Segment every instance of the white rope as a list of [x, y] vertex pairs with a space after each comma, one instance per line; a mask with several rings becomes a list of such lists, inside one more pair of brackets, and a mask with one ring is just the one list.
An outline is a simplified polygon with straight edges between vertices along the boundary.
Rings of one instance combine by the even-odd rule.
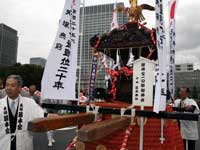
[[[121, 108], [120, 111], [120, 115], [123, 116], [130, 116], [131, 118], [131, 125], [134, 121], [135, 113], [135, 109], [132, 108], [135, 106], [132, 105], [127, 108]], [[127, 110], [131, 110], [131, 115], [125, 115], [125, 113]]]
[[125, 112], [127, 109], [125, 108], [121, 108], [120, 113], [121, 116], [124, 116]]
[[135, 123], [134, 122], [135, 114], [136, 109], [131, 109], [131, 124]]
[[[87, 113], [91, 113], [95, 114], [95, 121], [96, 123], [99, 112], [99, 109], [100, 107], [93, 104], [89, 105], [86, 106], [86, 111]], [[92, 110], [90, 110], [91, 107]]]

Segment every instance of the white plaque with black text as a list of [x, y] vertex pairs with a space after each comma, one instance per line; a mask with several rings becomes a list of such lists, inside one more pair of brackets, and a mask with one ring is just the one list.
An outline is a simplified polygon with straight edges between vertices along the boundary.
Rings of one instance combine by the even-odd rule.
[[140, 58], [134, 62], [133, 80], [133, 105], [140, 106], [153, 106], [153, 87], [155, 84], [155, 64], [157, 64], [153, 61], [145, 58]]

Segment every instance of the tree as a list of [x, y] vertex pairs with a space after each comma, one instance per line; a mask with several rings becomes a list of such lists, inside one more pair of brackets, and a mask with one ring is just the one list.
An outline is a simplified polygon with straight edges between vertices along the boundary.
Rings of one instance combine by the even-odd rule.
[[8, 76], [12, 74], [16, 74], [22, 76], [23, 80], [23, 86], [30, 86], [31, 84], [35, 84], [40, 91], [41, 85], [41, 81], [43, 73], [43, 68], [41, 66], [25, 64], [25, 65], [16, 64], [16, 65], [9, 67], [0, 67], [0, 77], [5, 83], [5, 80]]

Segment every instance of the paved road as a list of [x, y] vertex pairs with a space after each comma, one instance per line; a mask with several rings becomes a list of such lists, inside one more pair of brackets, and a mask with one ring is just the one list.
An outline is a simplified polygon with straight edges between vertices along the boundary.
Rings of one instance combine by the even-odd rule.
[[71, 140], [72, 140], [75, 135], [75, 129], [71, 129], [73, 130], [58, 130], [54, 131], [54, 139], [56, 140], [55, 145], [54, 143], [52, 147], [48, 147], [48, 142], [46, 133], [34, 133], [34, 150], [65, 150], [70, 141]]
[[[65, 149], [69, 143], [70, 139], [71, 141], [72, 139], [75, 135], [75, 129], [71, 129], [73, 130], [56, 130], [54, 133], [54, 137], [56, 141], [56, 142], [52, 147], [48, 147], [48, 143], [46, 133], [34, 133], [34, 150], [65, 150]], [[196, 144], [196, 150], [200, 150], [200, 140], [198, 140]], [[198, 124], [199, 126], [199, 136], [200, 134], [200, 120]]]

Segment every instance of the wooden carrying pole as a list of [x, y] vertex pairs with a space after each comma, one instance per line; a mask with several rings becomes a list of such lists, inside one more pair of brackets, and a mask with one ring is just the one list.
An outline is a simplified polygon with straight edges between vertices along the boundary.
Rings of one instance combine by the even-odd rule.
[[38, 132], [44, 132], [48, 131], [62, 128], [72, 126], [87, 124], [92, 123], [94, 121], [95, 115], [91, 113], [84, 113], [80, 114], [66, 115], [50, 118], [46, 118], [36, 119], [28, 123], [28, 129], [29, 131]]
[[123, 116], [125, 117], [119, 117], [103, 121], [87, 125], [82, 127], [78, 132], [78, 141], [85, 142], [89, 142], [97, 140], [107, 136], [117, 131], [118, 130], [123, 129], [130, 125], [131, 121], [131, 117], [127, 117]]
[[[186, 120], [197, 121], [199, 120], [199, 116], [200, 114], [194, 114], [179, 112], [170, 112], [160, 111], [158, 114], [152, 111], [146, 110], [135, 110], [135, 112], [136, 116], [143, 117], [152, 118], [156, 118], [161, 119], [161, 118], [165, 119], [169, 119]], [[67, 105], [61, 104], [47, 104], [43, 103], [42, 106], [44, 108], [49, 108], [59, 110], [70, 110], [76, 112], [86, 112], [86, 106]], [[116, 114], [120, 115], [121, 111], [121, 109], [117, 108], [106, 108], [100, 107], [98, 112], [101, 114]], [[131, 115], [131, 109], [127, 109], [129, 110], [126, 110], [125, 115]]]
[[[45, 131], [53, 130], [70, 126], [74, 126], [79, 125], [92, 123], [94, 121], [95, 115], [91, 113], [89, 114], [84, 113], [82, 114], [78, 114], [61, 116], [53, 118], [47, 118], [37, 119], [30, 122], [29, 122], [28, 126], [28, 130], [30, 131], [39, 132], [47, 132]], [[169, 119], [188, 120], [194, 121], [198, 121], [199, 117], [200, 114], [192, 114], [176, 112], [159, 112], [159, 114], [157, 114], [151, 111], [143, 110], [136, 110], [135, 112], [136, 116], [142, 117], [155, 118], [162, 119], [160, 118]], [[74, 106], [68, 105], [46, 104], [42, 107], [56, 109], [71, 110], [77, 112], [86, 112], [86, 107], [84, 106]], [[118, 114], [120, 115], [121, 110], [116, 108], [104, 108], [100, 107], [98, 112], [101, 114]], [[131, 110], [126, 110], [125, 115], [131, 115]]]

